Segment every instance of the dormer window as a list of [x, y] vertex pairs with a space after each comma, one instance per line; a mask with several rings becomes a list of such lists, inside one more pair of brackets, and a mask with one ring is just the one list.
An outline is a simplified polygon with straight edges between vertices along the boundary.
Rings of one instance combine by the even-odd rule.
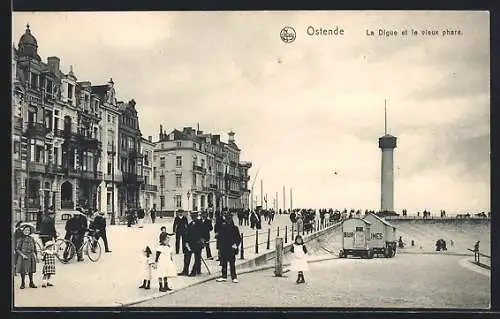
[[48, 94], [52, 95], [53, 91], [53, 82], [49, 79], [47, 79], [46, 82], [46, 87], [45, 89], [47, 93]]
[[74, 87], [73, 85], [68, 83], [68, 86], [67, 97], [69, 100], [73, 100], [73, 95]]

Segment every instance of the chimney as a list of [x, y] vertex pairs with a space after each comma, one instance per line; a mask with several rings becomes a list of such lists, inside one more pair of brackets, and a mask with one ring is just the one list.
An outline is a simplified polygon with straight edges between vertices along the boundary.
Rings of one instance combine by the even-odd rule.
[[197, 135], [203, 135], [203, 131], [198, 130], [197, 133]]
[[232, 131], [228, 133], [228, 141], [230, 142], [234, 142], [234, 139], [235, 133]]
[[47, 62], [49, 66], [49, 69], [53, 72], [58, 72], [60, 69], [60, 60], [59, 58], [55, 56], [52, 56], [47, 58]]
[[112, 78], [111, 77], [108, 83], [108, 86], [112, 88], [113, 86], [114, 88], [114, 83]]
[[152, 136], [148, 136], [148, 141], [151, 142], [152, 142]]
[[163, 128], [161, 124], [160, 125], [159, 136], [159, 140], [162, 140], [163, 134]]

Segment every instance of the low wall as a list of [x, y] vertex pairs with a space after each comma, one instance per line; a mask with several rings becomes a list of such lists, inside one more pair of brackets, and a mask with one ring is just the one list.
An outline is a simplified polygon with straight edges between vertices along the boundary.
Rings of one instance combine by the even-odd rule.
[[[276, 258], [276, 253], [275, 248], [270, 251], [255, 258], [242, 263], [236, 266], [236, 269], [240, 269], [256, 267], [261, 266], [265, 264], [270, 260]], [[337, 223], [317, 232], [306, 235], [303, 235], [304, 243], [306, 243], [316, 239], [329, 233], [337, 228], [342, 223]], [[283, 245], [283, 253], [285, 254], [290, 253], [291, 249], [293, 245], [293, 240], [289, 243]]]

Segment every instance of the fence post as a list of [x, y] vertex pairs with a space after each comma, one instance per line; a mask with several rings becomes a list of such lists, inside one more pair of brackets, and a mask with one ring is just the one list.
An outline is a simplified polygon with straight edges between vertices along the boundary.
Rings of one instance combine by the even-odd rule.
[[258, 241], [258, 230], [256, 230], [255, 241], [255, 254], [258, 254], [259, 250], [258, 249], [259, 244]]
[[277, 236], [275, 237], [279, 237], [279, 225], [277, 228]]
[[285, 243], [287, 243], [287, 232], [288, 234], [287, 228], [287, 224], [285, 227]]
[[[306, 235], [305, 234], [305, 228], [303, 223], [302, 225], [302, 236]], [[298, 233], [299, 235], [299, 231], [300, 231], [299, 229]]]
[[267, 244], [267, 246], [266, 248], [269, 250], [270, 248], [270, 236], [271, 230], [272, 229], [268, 228]]
[[292, 222], [291, 231], [291, 239], [293, 242], [294, 235], [293, 237], [294, 233], [294, 225]]
[[276, 255], [275, 272], [275, 276], [278, 277], [282, 277], [283, 273], [283, 240], [281, 237], [277, 237], [276, 240]]
[[244, 250], [243, 233], [241, 233], [241, 246], [240, 255], [240, 259], [244, 259]]

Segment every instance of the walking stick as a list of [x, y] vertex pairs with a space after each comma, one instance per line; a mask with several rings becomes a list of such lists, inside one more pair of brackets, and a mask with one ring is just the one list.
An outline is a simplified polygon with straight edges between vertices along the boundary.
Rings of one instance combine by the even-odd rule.
[[201, 260], [207, 269], [209, 275], [211, 275], [211, 274], [210, 270], [203, 257], [201, 256], [200, 255], [201, 259]]

